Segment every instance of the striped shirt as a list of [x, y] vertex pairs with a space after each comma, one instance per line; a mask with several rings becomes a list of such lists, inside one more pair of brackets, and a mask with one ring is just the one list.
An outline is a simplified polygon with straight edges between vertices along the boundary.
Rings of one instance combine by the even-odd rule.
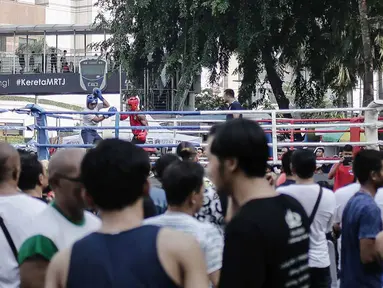
[[213, 224], [201, 222], [189, 215], [181, 212], [172, 212], [168, 211], [164, 214], [147, 219], [142, 223], [145, 225], [152, 225], [171, 228], [180, 231], [193, 235], [199, 243], [204, 254], [207, 267], [207, 274], [210, 274], [222, 268], [222, 259], [224, 243], [223, 236]]

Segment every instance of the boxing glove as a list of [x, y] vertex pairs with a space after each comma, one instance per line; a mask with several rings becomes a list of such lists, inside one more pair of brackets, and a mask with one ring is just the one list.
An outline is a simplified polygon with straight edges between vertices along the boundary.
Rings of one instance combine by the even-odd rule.
[[94, 88], [93, 91], [93, 95], [98, 98], [103, 102], [105, 100], [102, 95], [101, 89], [97, 88]]
[[147, 131], [143, 131], [141, 132], [136, 136], [137, 140], [141, 141], [142, 142], [146, 142]]

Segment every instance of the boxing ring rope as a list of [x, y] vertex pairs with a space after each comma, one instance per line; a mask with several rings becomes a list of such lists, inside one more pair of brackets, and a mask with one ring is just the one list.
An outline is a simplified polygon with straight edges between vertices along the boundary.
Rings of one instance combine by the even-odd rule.
[[[383, 144], [383, 141], [378, 141], [378, 131], [383, 125], [379, 120], [378, 115], [383, 108], [383, 104], [378, 101], [365, 108], [346, 108], [312, 109], [270, 110], [252, 111], [254, 110], [236, 111], [163, 111], [106, 112], [46, 111], [37, 105], [31, 103], [22, 109], [6, 110], [10, 112], [14, 112], [22, 114], [28, 114], [36, 118], [36, 124], [24, 127], [14, 126], [0, 126], [0, 130], [37, 130], [37, 145], [39, 159], [49, 159], [48, 148], [66, 148], [70, 147], [89, 148], [95, 146], [90, 144], [50, 144], [47, 131], [75, 131], [87, 129], [104, 130], [114, 130], [114, 137], [118, 139], [120, 130], [151, 130], [159, 133], [180, 132], [184, 134], [207, 134], [212, 125], [205, 125], [200, 123], [217, 123], [224, 122], [224, 120], [206, 119], [184, 119], [180, 118], [158, 119], [149, 122], [168, 123], [174, 126], [120, 126], [120, 115], [135, 115], [139, 114], [152, 115], [190, 116], [241, 114], [245, 116], [271, 115], [271, 119], [255, 119], [271, 138], [269, 145], [272, 149], [271, 163], [279, 163], [278, 154], [278, 147], [339, 147], [348, 144], [352, 145], [376, 147]], [[344, 133], [349, 132], [354, 128], [358, 128], [360, 132], [366, 131], [366, 141], [351, 142], [278, 142], [277, 134], [291, 134], [293, 139], [294, 134], [303, 133]], [[89, 127], [85, 126], [66, 126], [56, 127], [47, 125], [47, 117], [76, 120], [75, 118], [67, 115], [85, 115], [87, 114], [106, 115], [115, 118], [114, 126]], [[281, 119], [277, 117], [278, 114], [297, 113], [348, 112], [346, 111], [365, 111], [365, 118], [362, 124], [362, 117], [350, 118], [314, 119]], [[177, 147], [177, 143], [167, 144], [144, 144], [138, 145], [144, 148], [172, 148]], [[333, 163], [339, 160], [325, 158], [317, 163]], [[335, 125], [338, 129], [345, 126], [345, 130], [321, 130], [316, 128], [333, 128]], [[178, 126], [179, 123], [199, 123], [199, 125], [192, 125]], [[196, 146], [203, 147], [207, 144], [195, 144]], [[351, 123], [356, 119], [360, 120], [355, 123]], [[5, 111], [4, 109], [0, 109], [0, 113]]]

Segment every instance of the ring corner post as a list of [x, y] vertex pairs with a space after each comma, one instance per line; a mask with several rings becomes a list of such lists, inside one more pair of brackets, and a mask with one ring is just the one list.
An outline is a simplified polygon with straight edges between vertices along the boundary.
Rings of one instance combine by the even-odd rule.
[[365, 138], [366, 142], [377, 143], [375, 144], [368, 145], [369, 150], [370, 149], [377, 150], [379, 151], [379, 132], [378, 132], [380, 127], [379, 120], [379, 112], [382, 110], [383, 106], [383, 101], [381, 100], [376, 100], [372, 102], [366, 107], [373, 109], [374, 110], [369, 110], [365, 112], [364, 119], [365, 124], [376, 124], [374, 125], [366, 126], [364, 127], [365, 133]]
[[47, 130], [44, 128], [39, 128], [42, 127], [46, 127], [47, 125], [47, 117], [44, 109], [39, 106], [35, 104], [30, 104], [25, 107], [30, 110], [32, 115], [36, 118], [37, 138], [37, 143], [40, 144], [44, 144], [44, 146], [39, 146], [39, 144], [37, 148], [38, 158], [40, 160], [48, 160], [49, 158], [49, 151], [47, 146], [45, 145], [49, 145], [49, 139]]
[[117, 138], [118, 140], [119, 136], [119, 130], [120, 124], [119, 126], [120, 118], [120, 113], [117, 112], [115, 116], [115, 138]]

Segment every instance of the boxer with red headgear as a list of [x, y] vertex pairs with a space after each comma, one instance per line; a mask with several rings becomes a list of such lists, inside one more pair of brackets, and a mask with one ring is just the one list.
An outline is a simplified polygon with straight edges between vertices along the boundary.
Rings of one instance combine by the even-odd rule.
[[[122, 115], [120, 116], [120, 120], [125, 120], [129, 117], [131, 127], [132, 126], [148, 126], [148, 122], [145, 115], [133, 114], [129, 115]], [[145, 144], [148, 131], [146, 130], [142, 130], [132, 129], [133, 136], [132, 141], [133, 144]], [[140, 101], [137, 95], [133, 97], [130, 97], [127, 101], [127, 109], [130, 111], [140, 111], [139, 107]]]

